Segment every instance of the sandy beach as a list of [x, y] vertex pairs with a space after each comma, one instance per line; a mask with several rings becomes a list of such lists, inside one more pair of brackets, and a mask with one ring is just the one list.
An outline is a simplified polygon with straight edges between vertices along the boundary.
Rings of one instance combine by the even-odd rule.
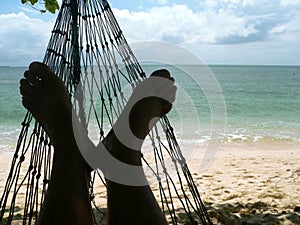
[[210, 214], [216, 224], [300, 224], [300, 215], [299, 211], [300, 201], [300, 158], [299, 145], [285, 145], [278, 143], [271, 143], [267, 144], [251, 144], [247, 145], [241, 144], [228, 144], [223, 146], [216, 160], [211, 167], [198, 176], [195, 176], [203, 199], [207, 203]]
[[[284, 144], [275, 143], [243, 144], [245, 143], [223, 144], [216, 159], [208, 169], [200, 173], [198, 168], [201, 158], [201, 154], [197, 155], [197, 151], [189, 161], [189, 166], [202, 198], [206, 205], [210, 216], [214, 224], [227, 224], [225, 225], [246, 224], [282, 224], [286, 225], [293, 224], [300, 224], [300, 144]], [[2, 153], [0, 167], [0, 192], [2, 193], [5, 182], [9, 169], [12, 154], [8, 153]], [[95, 193], [97, 198], [101, 199], [101, 205], [105, 206], [105, 190], [100, 183], [96, 185]], [[18, 208], [16, 208], [17, 213], [22, 210], [22, 202], [17, 202]], [[99, 215], [99, 220], [104, 215]], [[20, 224], [17, 221], [13, 224]]]

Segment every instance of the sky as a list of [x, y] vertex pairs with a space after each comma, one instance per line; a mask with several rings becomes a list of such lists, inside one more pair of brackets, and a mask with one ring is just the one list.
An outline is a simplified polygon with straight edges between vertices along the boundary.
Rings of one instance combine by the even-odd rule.
[[[166, 41], [183, 47], [194, 53], [206, 64], [264, 65], [300, 65], [300, 0], [166, 0], [108, 0], [121, 27], [129, 43], [134, 43], [142, 41]], [[42, 60], [57, 14], [42, 14], [28, 5], [23, 5], [20, 0], [0, 0], [0, 66], [27, 66], [32, 60]], [[39, 4], [38, 9], [43, 7]]]

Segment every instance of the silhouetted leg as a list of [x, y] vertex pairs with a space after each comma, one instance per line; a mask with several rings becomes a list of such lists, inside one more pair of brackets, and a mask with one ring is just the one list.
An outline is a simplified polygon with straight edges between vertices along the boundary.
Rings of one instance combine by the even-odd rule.
[[61, 80], [44, 64], [35, 62], [30, 65], [29, 70], [24, 73], [25, 79], [20, 80], [20, 89], [22, 96], [22, 102], [25, 108], [27, 108], [44, 128], [49, 136], [54, 147], [54, 157], [50, 183], [45, 198], [39, 217], [37, 224], [42, 225], [89, 225], [93, 224], [88, 188], [90, 169], [82, 157], [79, 151], [73, 134], [72, 123], [71, 104], [69, 96], [65, 87]]
[[[55, 151], [51, 178], [38, 223], [42, 225], [53, 224], [88, 225], [93, 223], [88, 188], [90, 168], [82, 158], [74, 137], [72, 125], [72, 109], [70, 99], [64, 85], [60, 79], [54, 75], [46, 65], [39, 63], [32, 63], [29, 68], [24, 74], [25, 78], [21, 80], [20, 90], [23, 97], [22, 102], [24, 107], [28, 109], [42, 126], [50, 137]], [[149, 186], [136, 186], [124, 185], [108, 180], [108, 221], [109, 225], [128, 224], [144, 224], [148, 225], [161, 224], [167, 224]], [[152, 127], [158, 118], [169, 112], [172, 106], [170, 102], [174, 102], [176, 89], [174, 85], [174, 80], [166, 70], [154, 72], [153, 76], [165, 78], [169, 82], [152, 82], [149, 78], [137, 87], [130, 98], [129, 103], [135, 102], [135, 99], [149, 91], [151, 96], [140, 101], [132, 107], [128, 104], [118, 120], [115, 127], [123, 127], [119, 125], [129, 118], [124, 116], [126, 111], [130, 110], [129, 120], [130, 128], [135, 136], [143, 140], [149, 131], [149, 121]], [[104, 141], [104, 145], [108, 148], [111, 154], [121, 161], [130, 164], [140, 166], [141, 162], [139, 151], [132, 150], [124, 145], [116, 136], [113, 130]], [[153, 92], [159, 96], [166, 96], [167, 101], [153, 96]], [[141, 148], [141, 142], [137, 150]]]
[[[117, 130], [125, 126], [122, 125], [128, 118], [131, 130], [135, 137], [144, 140], [149, 131], [159, 118], [167, 113], [171, 110], [172, 103], [175, 99], [176, 88], [174, 85], [174, 80], [166, 70], [160, 70], [153, 73], [151, 77], [138, 86], [134, 91], [127, 105], [114, 126]], [[107, 179], [108, 213], [108, 225], [167, 225], [166, 220], [149, 186], [148, 185], [136, 186], [120, 184], [118, 181], [114, 182]], [[142, 166], [140, 150], [142, 142], [137, 142], [134, 146], [138, 151], [130, 149], [127, 144], [134, 142], [130, 139], [127, 143], [123, 143], [115, 132], [111, 131], [104, 141], [105, 146], [116, 159], [131, 165]], [[135, 101], [145, 94], [150, 96], [140, 100], [131, 108], [126, 108], [131, 105], [131, 101]], [[123, 115], [125, 111], [130, 111], [129, 118]], [[167, 101], [153, 96], [163, 96]], [[123, 130], [117, 132], [122, 135]], [[144, 173], [142, 177], [146, 180]], [[126, 176], [132, 176], [130, 173]], [[123, 132], [129, 132], [125, 130]]]

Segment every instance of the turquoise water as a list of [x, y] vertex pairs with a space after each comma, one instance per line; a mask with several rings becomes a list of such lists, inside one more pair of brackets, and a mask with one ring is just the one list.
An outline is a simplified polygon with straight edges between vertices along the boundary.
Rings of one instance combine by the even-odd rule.
[[228, 123], [227, 133], [242, 134], [246, 136], [270, 139], [279, 139], [289, 141], [300, 141], [300, 99], [299, 95], [300, 87], [300, 67], [276, 66], [216, 66], [212, 68], [223, 89], [227, 107]]
[[18, 135], [20, 131], [21, 123], [26, 112], [23, 108], [21, 104], [21, 100], [19, 92], [19, 81], [25, 69], [25, 68], [0, 67], [0, 152], [5, 151], [10, 151], [14, 150]]
[[[241, 141], [277, 140], [287, 142], [300, 142], [300, 66], [233, 66], [213, 65], [209, 67], [216, 78], [224, 96], [227, 113], [226, 122], [226, 127], [224, 140], [228, 142]], [[189, 139], [190, 135], [196, 133], [198, 138], [204, 142], [209, 140], [209, 134], [212, 120], [210, 106], [203, 90], [187, 75], [175, 67], [167, 67], [176, 79], [177, 86], [183, 90], [177, 92], [182, 96], [178, 96], [174, 108], [169, 117], [180, 139]], [[26, 112], [22, 106], [19, 91], [19, 81], [23, 73], [26, 68], [16, 67], [0, 67], [0, 151], [13, 150], [20, 128], [20, 124]], [[157, 68], [157, 66], [146, 65], [144, 69], [148, 74]], [[197, 71], [197, 66], [193, 70]]]

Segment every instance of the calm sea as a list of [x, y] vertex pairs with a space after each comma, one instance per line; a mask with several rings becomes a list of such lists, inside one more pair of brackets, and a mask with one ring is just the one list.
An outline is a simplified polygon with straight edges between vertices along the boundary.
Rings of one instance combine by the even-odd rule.
[[[226, 142], [252, 142], [265, 141], [300, 142], [300, 66], [249, 66], [211, 65], [209, 68], [216, 79], [217, 84], [221, 86], [221, 93], [217, 94], [224, 97], [226, 109], [226, 119], [225, 136], [221, 138]], [[201, 142], [206, 142], [210, 140], [210, 134], [213, 128], [212, 123], [216, 123], [220, 122], [223, 127], [223, 118], [221, 122], [212, 113], [213, 108], [208, 101], [209, 97], [205, 90], [187, 74], [183, 74], [180, 69], [173, 67], [169, 67], [176, 80], [178, 88], [178, 94], [174, 110], [170, 113], [169, 118], [176, 132], [180, 139], [186, 139], [197, 138]], [[19, 81], [23, 73], [26, 68], [16, 67], [0, 67], [0, 152], [13, 150], [20, 130], [20, 124], [26, 112], [22, 106], [19, 91]], [[144, 69], [148, 74], [157, 68], [157, 66], [147, 65]], [[190, 66], [190, 69], [197, 71], [196, 67]], [[201, 83], [201, 72], [199, 72], [200, 80]]]

